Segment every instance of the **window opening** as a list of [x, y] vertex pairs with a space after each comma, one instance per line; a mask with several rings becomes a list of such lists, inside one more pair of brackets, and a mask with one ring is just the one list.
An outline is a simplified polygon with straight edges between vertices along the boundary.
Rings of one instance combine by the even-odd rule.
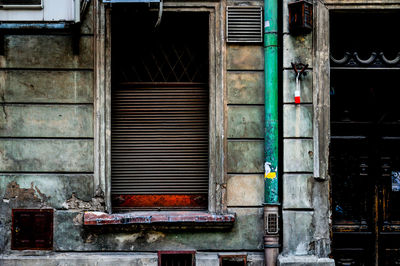
[[136, 208], [141, 209], [207, 209], [208, 199], [208, 116], [209, 95], [208, 88], [208, 14], [202, 13], [164, 12], [163, 21], [159, 28], [154, 28], [155, 12], [124, 7], [112, 10], [112, 90], [111, 133], [111, 187], [113, 208], [120, 209]]
[[247, 264], [247, 256], [245, 255], [220, 255], [219, 258], [220, 262], [220, 266], [246, 266]]
[[159, 259], [159, 266], [194, 266], [195, 264], [195, 252], [193, 251], [160, 251], [158, 255]]

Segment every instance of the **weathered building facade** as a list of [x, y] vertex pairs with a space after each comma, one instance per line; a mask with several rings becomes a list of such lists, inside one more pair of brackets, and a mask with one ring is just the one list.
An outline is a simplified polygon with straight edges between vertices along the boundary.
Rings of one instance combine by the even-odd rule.
[[[400, 0], [321, 0], [313, 2], [313, 27], [310, 32], [294, 33], [289, 31], [289, 0], [278, 3], [278, 72], [279, 154], [277, 176], [266, 175], [264, 149], [265, 133], [266, 66], [263, 39], [231, 41], [228, 35], [228, 11], [233, 9], [233, 30], [237, 21], [256, 21], [262, 28], [269, 27], [269, 20], [262, 21], [262, 11], [269, 1], [164, 1], [162, 14], [158, 3], [113, 4], [92, 0], [78, 26], [57, 28], [40, 25], [10, 26], [0, 9], [0, 53], [0, 239], [0, 265], [157, 265], [170, 259], [195, 261], [196, 265], [249, 265], [264, 265], [264, 249], [279, 247], [278, 265], [335, 265], [334, 259], [340, 265], [393, 265], [382, 258], [396, 259], [396, 244], [386, 247], [378, 236], [396, 231], [396, 218], [379, 218], [384, 209], [378, 204], [381, 193], [370, 199], [358, 198], [365, 203], [365, 212], [378, 211], [369, 218], [343, 219], [336, 210], [348, 206], [340, 201], [342, 191], [352, 182], [344, 181], [331, 192], [342, 175], [328, 166], [343, 151], [333, 145], [335, 153], [329, 151], [330, 135], [349, 136], [349, 144], [360, 138], [360, 133], [337, 127], [350, 121], [333, 115], [344, 111], [341, 104], [331, 107], [332, 83], [340, 96], [341, 75], [334, 71], [352, 71], [330, 61], [330, 51], [335, 47], [346, 49], [339, 25], [353, 24], [353, 13], [368, 9], [366, 20], [384, 10], [393, 16], [400, 7]], [[264, 178], [279, 178], [279, 225], [280, 245], [268, 245], [264, 240], [268, 220], [264, 221]], [[396, 119], [384, 137], [392, 141], [388, 146], [396, 147]], [[375, 64], [376, 71], [393, 71], [398, 63], [388, 59], [385, 66]], [[373, 169], [372, 157], [364, 164], [358, 159], [353, 168]], [[389, 158], [391, 170], [395, 172], [395, 153], [390, 151], [380, 157]], [[298, 67], [306, 66], [297, 83], [292, 64]], [[341, 245], [354, 236], [359, 237], [352, 245]], [[337, 14], [352, 14], [339, 23]], [[362, 170], [350, 176], [374, 175]], [[396, 193], [384, 202], [395, 204]], [[295, 101], [295, 91], [300, 88], [300, 102]], [[362, 44], [353, 41], [352, 53]], [[367, 191], [378, 191], [381, 186], [373, 185]], [[342, 159], [368, 157], [368, 153]], [[356, 66], [359, 72], [361, 67], [369, 68], [366, 62]], [[364, 143], [350, 149], [358, 150]], [[382, 27], [393, 20], [380, 23]], [[388, 243], [396, 243], [394, 236]]]

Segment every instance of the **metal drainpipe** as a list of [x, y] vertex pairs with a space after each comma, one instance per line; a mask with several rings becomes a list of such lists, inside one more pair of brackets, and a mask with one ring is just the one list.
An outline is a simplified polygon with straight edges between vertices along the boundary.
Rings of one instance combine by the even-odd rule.
[[265, 172], [264, 183], [265, 187], [264, 210], [264, 239], [265, 261], [266, 266], [276, 265], [277, 259], [279, 252], [279, 218], [278, 179], [278, 24], [278, 0], [264, 0], [264, 55], [265, 63], [264, 67], [265, 71], [265, 110], [264, 151], [264, 162]]

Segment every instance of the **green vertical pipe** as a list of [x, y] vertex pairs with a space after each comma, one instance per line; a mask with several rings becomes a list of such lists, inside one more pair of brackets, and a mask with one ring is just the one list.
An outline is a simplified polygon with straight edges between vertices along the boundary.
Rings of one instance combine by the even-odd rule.
[[264, 152], [265, 174], [264, 178], [265, 190], [265, 204], [279, 204], [278, 193], [278, 24], [277, 26], [278, 20], [278, 0], [264, 0], [264, 43], [265, 94], [265, 125], [264, 136], [265, 140], [264, 145]]

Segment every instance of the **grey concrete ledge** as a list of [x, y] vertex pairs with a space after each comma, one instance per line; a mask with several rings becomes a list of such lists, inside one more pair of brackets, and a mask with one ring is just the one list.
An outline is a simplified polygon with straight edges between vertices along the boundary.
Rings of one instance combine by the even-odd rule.
[[64, 253], [60, 254], [55, 254], [40, 256], [9, 255], [0, 256], [0, 265], [5, 266], [57, 266], [61, 265], [66, 266], [87, 266], [91, 265], [96, 266], [102, 265], [106, 266], [119, 265], [117, 266], [133, 265], [137, 266], [141, 265], [156, 266], [158, 265], [158, 257], [156, 253], [120, 253], [116, 254], [108, 253]]
[[111, 214], [102, 212], [88, 211], [84, 213], [84, 225], [87, 226], [114, 225], [135, 225], [133, 224], [166, 225], [183, 224], [196, 226], [201, 225], [223, 227], [231, 228], [236, 220], [236, 214], [218, 214], [206, 212], [181, 211], [139, 212], [134, 212]]
[[[48, 253], [40, 255], [13, 254], [5, 255], [0, 255], [0, 265], [5, 266], [89, 266], [126, 266], [158, 266], [158, 253], [145, 253], [127, 252], [109, 253], [111, 252], [93, 253], [84, 253]], [[245, 252], [231, 252], [227, 253], [211, 252], [196, 252], [196, 265], [201, 266], [219, 266], [219, 255], [224, 255], [228, 254], [233, 255], [247, 255], [248, 266], [264, 266], [263, 253]]]
[[335, 266], [335, 263], [333, 259], [327, 258], [319, 258], [315, 256], [284, 256], [280, 255], [278, 258], [278, 262], [277, 265], [280, 266], [312, 266], [316, 265], [321, 266]]

